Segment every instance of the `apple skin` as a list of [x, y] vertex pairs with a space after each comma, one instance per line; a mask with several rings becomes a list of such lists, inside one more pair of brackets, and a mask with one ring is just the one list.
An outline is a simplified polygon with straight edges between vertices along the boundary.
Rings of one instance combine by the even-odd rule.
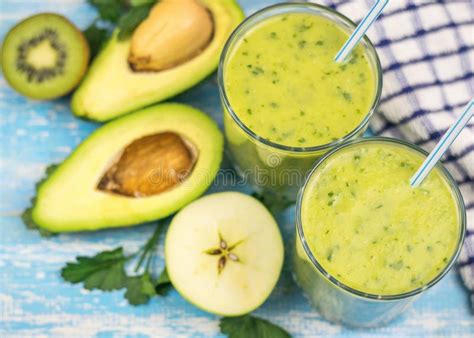
[[[165, 242], [165, 260], [170, 281], [181, 296], [196, 307], [213, 314], [224, 316], [239, 316], [253, 311], [262, 305], [272, 292], [279, 279], [284, 259], [284, 245], [278, 225], [268, 210], [255, 198], [239, 192], [224, 192], [204, 196], [185, 207], [174, 217], [169, 227]], [[219, 271], [219, 260], [223, 257], [229, 257], [230, 252], [232, 259], [227, 259], [225, 265]], [[225, 241], [224, 250], [218, 246]]]

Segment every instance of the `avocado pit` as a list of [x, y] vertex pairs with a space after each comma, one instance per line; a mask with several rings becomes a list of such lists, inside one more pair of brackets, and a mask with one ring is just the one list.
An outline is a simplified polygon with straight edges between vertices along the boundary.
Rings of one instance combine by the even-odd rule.
[[118, 160], [109, 167], [99, 182], [97, 189], [106, 192], [132, 197], [141, 197], [155, 195], [172, 189], [184, 181], [192, 172], [198, 156], [197, 148], [188, 140], [176, 133], [167, 131], [161, 133], [145, 136], [134, 141], [125, 147]]
[[128, 61], [133, 71], [161, 71], [177, 66], [190, 60], [202, 52], [210, 43], [213, 33], [214, 26], [211, 14], [198, 0], [161, 0], [152, 9], [148, 17], [137, 27], [132, 36]]

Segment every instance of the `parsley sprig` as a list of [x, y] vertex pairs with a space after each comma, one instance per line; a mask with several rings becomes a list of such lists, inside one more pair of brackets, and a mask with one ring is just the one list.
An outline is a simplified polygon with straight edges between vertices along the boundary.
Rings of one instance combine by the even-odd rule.
[[[163, 296], [171, 285], [165, 268], [161, 273], [159, 277], [155, 279], [151, 270], [151, 263], [156, 253], [156, 249], [157, 245], [163, 225], [158, 224], [153, 234], [143, 247], [138, 251], [129, 255], [125, 255], [122, 246], [115, 249], [101, 252], [92, 257], [84, 256], [77, 257], [75, 262], [69, 262], [61, 269], [61, 275], [65, 281], [75, 284], [82, 283], [85, 289], [92, 290], [96, 289], [104, 291], [111, 291], [115, 290], [126, 289], [124, 296], [131, 305], [138, 305], [147, 303], [154, 296], [158, 295]], [[137, 275], [128, 275], [126, 269], [126, 265], [134, 259], [138, 259], [133, 272]], [[143, 273], [138, 274], [139, 270]]]
[[50, 237], [55, 235], [55, 234], [47, 230], [40, 227], [36, 224], [32, 218], [32, 211], [34, 206], [36, 202], [36, 195], [40, 187], [53, 173], [59, 166], [59, 164], [51, 164], [45, 169], [45, 173], [44, 177], [39, 180], [36, 184], [35, 189], [35, 195], [30, 201], [30, 205], [25, 209], [21, 215], [23, 222], [28, 229], [33, 230], [37, 230], [41, 236], [46, 237]]
[[280, 327], [264, 319], [249, 315], [243, 315], [245, 316], [233, 317], [225, 317], [221, 318], [219, 325], [221, 332], [225, 335], [230, 338], [291, 338], [291, 335], [286, 331]]

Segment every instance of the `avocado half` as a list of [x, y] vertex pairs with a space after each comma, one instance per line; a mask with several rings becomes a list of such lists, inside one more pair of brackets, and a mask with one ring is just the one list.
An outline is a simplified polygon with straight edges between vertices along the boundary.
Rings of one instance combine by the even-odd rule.
[[[40, 227], [53, 232], [81, 231], [132, 225], [163, 218], [173, 213], [204, 193], [215, 177], [219, 169], [223, 153], [223, 136], [215, 122], [204, 113], [189, 106], [180, 104], [167, 103], [150, 107], [110, 122], [95, 131], [57, 168], [45, 182], [40, 185], [32, 213], [33, 221]], [[193, 150], [185, 153], [193, 156], [193, 161], [189, 171], [181, 181], [166, 186], [158, 192], [147, 195], [120, 193], [100, 188], [104, 180], [119, 164], [130, 166], [121, 171], [131, 186], [149, 182], [142, 175], [150, 175], [150, 186], [169, 183], [160, 172], [146, 168], [140, 171], [141, 166], [146, 167], [150, 161], [155, 168], [168, 168], [165, 162], [169, 162], [175, 167], [182, 147]], [[185, 141], [178, 144], [172, 140], [177, 138]]]
[[105, 121], [137, 109], [163, 100], [176, 95], [197, 84], [216, 69], [221, 51], [226, 40], [232, 31], [244, 17], [242, 10], [234, 0], [201, 0], [202, 4], [211, 12], [214, 25], [214, 30], [212, 39], [207, 47], [198, 55], [189, 61], [170, 69], [156, 72], [136, 72], [131, 69], [127, 60], [130, 49], [130, 39], [125, 41], [119, 41], [117, 31], [94, 61], [86, 75], [85, 79], [73, 95], [71, 105], [73, 113], [78, 116], [97, 121]]

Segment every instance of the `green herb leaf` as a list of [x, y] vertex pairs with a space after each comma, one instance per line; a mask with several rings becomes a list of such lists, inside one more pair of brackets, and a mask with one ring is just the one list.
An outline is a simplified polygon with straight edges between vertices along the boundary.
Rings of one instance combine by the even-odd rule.
[[389, 267], [395, 270], [400, 270], [404, 265], [403, 261], [402, 260], [398, 260], [400, 261], [394, 262], [389, 264]]
[[61, 164], [51, 164], [45, 168], [45, 174], [36, 184], [35, 188], [36, 188], [37, 191], [43, 183], [51, 176], [60, 165]]
[[263, 74], [264, 72], [264, 71], [261, 67], [257, 66], [253, 68], [252, 73], [252, 74], [257, 75]]
[[119, 28], [118, 40], [124, 40], [130, 37], [135, 29], [148, 15], [150, 11], [154, 4], [155, 3], [148, 3], [150, 4], [145, 4], [133, 7], [126, 13], [119, 18], [117, 25], [118, 30]]
[[84, 31], [84, 35], [88, 42], [90, 48], [91, 54], [91, 59], [95, 57], [99, 52], [109, 38], [110, 34], [109, 30], [105, 28], [99, 28], [96, 20]]
[[[40, 227], [33, 221], [32, 217], [32, 213], [33, 207], [29, 207], [25, 209], [21, 215], [22, 220], [26, 227], [31, 230], [37, 230], [42, 237], [51, 237], [56, 235], [58, 235], [54, 233]], [[34, 199], [31, 200], [34, 201]], [[31, 203], [34, 204], [34, 202]]]
[[110, 251], [104, 251], [92, 257], [80, 256], [76, 258], [76, 262], [69, 262], [61, 271], [61, 275], [64, 280], [73, 283], [83, 282], [85, 288], [89, 290], [98, 289], [105, 291], [117, 290], [126, 286], [126, 281], [127, 277], [125, 273], [124, 264], [127, 258], [124, 256], [122, 246]]
[[[151, 269], [151, 263], [156, 252], [156, 248], [163, 226], [162, 222], [156, 226], [153, 234], [137, 253], [125, 256], [122, 247], [119, 247], [110, 251], [104, 251], [91, 257], [81, 256], [77, 257], [75, 262], [68, 262], [65, 267], [61, 270], [61, 275], [65, 281], [72, 283], [83, 283], [84, 288], [91, 290], [96, 289], [107, 291], [116, 290], [126, 288], [124, 296], [132, 305], [146, 304], [151, 297], [158, 294], [162, 296], [166, 294], [165, 289], [171, 286], [166, 270], [162, 272], [157, 281], [153, 280]], [[141, 275], [133, 276], [127, 276], [124, 265], [136, 256], [138, 261], [134, 271], [144, 270]]]
[[268, 321], [260, 318], [248, 315], [237, 317], [227, 317], [221, 318], [219, 325], [221, 332], [231, 338], [290, 338], [291, 336], [289, 333], [280, 327], [275, 325]]
[[113, 23], [117, 23], [126, 6], [126, 1], [122, 0], [88, 0], [88, 3], [93, 6], [98, 10], [100, 18], [104, 20], [109, 21]]
[[35, 196], [31, 200], [30, 206], [25, 209], [21, 215], [22, 220], [26, 227], [31, 230], [37, 230], [41, 236], [46, 237], [50, 237], [56, 234], [49, 231], [38, 226], [34, 221], [32, 217], [32, 211], [36, 201], [36, 195], [38, 191], [41, 186], [53, 173], [59, 166], [59, 164], [52, 164], [45, 168], [45, 175], [36, 183], [35, 188]]
[[159, 277], [155, 283], [155, 293], [161, 296], [165, 296], [171, 289], [173, 287], [169, 278], [166, 267], [165, 267], [161, 273]]
[[157, 0], [129, 0], [129, 5], [133, 7], [148, 4], [153, 4], [157, 2]]
[[145, 304], [156, 294], [154, 285], [148, 272], [145, 272], [143, 275], [131, 277], [128, 277], [126, 281], [126, 286], [127, 290], [124, 296], [128, 301], [132, 305], [136, 305]]

